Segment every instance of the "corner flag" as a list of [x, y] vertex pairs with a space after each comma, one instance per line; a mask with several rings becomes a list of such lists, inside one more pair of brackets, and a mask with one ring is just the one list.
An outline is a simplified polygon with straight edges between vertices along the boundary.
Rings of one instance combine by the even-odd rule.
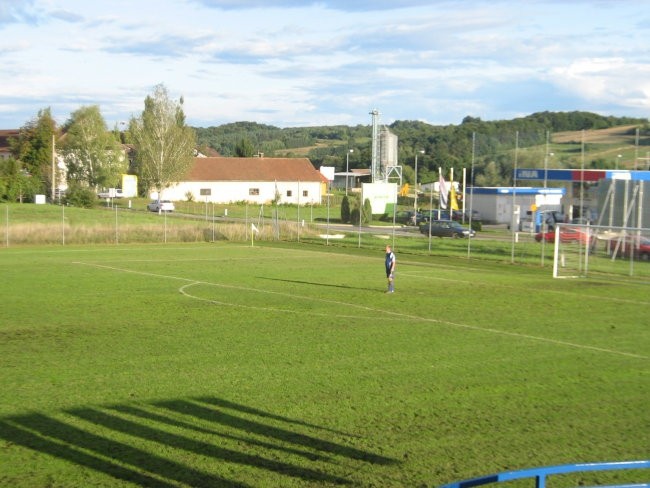
[[259, 231], [257, 227], [256, 227], [254, 223], [251, 223], [251, 228], [252, 232], [259, 233]]

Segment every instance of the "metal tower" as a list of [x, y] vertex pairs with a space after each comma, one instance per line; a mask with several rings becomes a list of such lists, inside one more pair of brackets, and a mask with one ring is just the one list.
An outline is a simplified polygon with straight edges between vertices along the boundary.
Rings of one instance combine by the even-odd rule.
[[380, 152], [379, 127], [379, 118], [380, 114], [377, 109], [373, 109], [370, 113], [372, 116], [372, 146], [371, 167], [372, 183], [383, 181], [383, 177], [379, 157]]

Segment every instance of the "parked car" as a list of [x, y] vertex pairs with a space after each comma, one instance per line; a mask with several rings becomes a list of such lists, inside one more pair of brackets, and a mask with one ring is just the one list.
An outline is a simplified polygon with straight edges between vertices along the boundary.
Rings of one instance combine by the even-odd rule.
[[[586, 243], [588, 238], [588, 234], [586, 229], [574, 227], [563, 227], [560, 228], [559, 237], [560, 242], [564, 243], [575, 242]], [[540, 243], [543, 239], [549, 243], [555, 243], [555, 230], [549, 230], [543, 233], [539, 231], [535, 236], [535, 240]], [[592, 234], [592, 240], [594, 237]]]
[[633, 249], [633, 257], [635, 260], [650, 261], [650, 238], [641, 236], [643, 237], [628, 236], [627, 238], [621, 240], [620, 244], [616, 239], [609, 241], [610, 252], [612, 252], [618, 247], [618, 252], [620, 257], [626, 258], [630, 258], [630, 253]]
[[471, 237], [475, 236], [475, 231], [462, 226], [458, 222], [450, 220], [434, 220], [429, 222], [423, 223], [420, 226], [420, 232], [426, 235], [430, 235], [434, 237], [445, 237], [458, 238]]
[[589, 219], [582, 217], [577, 217], [579, 218], [575, 218], [570, 221], [571, 224], [584, 225], [592, 224], [592, 223]]
[[545, 222], [549, 230], [554, 230], [557, 223], [563, 223], [567, 222], [566, 216], [562, 212], [556, 211], [544, 211], [542, 212], [544, 219], [545, 217]]
[[444, 221], [453, 220], [449, 210], [433, 209], [425, 213], [426, 221], [433, 220]]
[[[397, 211], [395, 215], [395, 222], [400, 224], [414, 226], [418, 225], [423, 222], [427, 221], [426, 215], [412, 211]], [[382, 220], [387, 221], [392, 221], [394, 215], [390, 214], [386, 214]]]
[[[465, 211], [463, 215], [463, 210], [452, 210], [452, 219], [458, 221], [463, 221], [468, 222], [470, 218], [470, 214], [469, 210]], [[482, 217], [479, 211], [475, 210], [472, 210], [471, 215], [472, 221], [482, 221]]]
[[[452, 220], [461, 222], [463, 221], [468, 222], [470, 218], [470, 211], [465, 211], [464, 215], [462, 210], [452, 210], [450, 215], [450, 210], [434, 209], [421, 213], [422, 221], [427, 223], [429, 219], [434, 220]], [[472, 221], [476, 222], [480, 222], [482, 219], [480, 212], [473, 210], [472, 213]]]
[[157, 200], [153, 201], [147, 205], [147, 210], [154, 212], [171, 212], [175, 210], [174, 203], [168, 200]]
[[[395, 222], [406, 225], [414, 225], [415, 213], [414, 211], [397, 211], [395, 214]], [[392, 220], [392, 214], [386, 216], [386, 220]]]
[[650, 261], [650, 238], [646, 237], [642, 237], [638, 239], [640, 240], [633, 239], [633, 243], [635, 244], [634, 257], [640, 260], [645, 261]]

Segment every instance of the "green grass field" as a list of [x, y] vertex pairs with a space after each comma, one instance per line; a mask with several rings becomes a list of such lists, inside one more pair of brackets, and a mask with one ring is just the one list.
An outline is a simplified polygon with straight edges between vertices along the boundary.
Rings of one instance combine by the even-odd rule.
[[[299, 487], [309, 486], [424, 487], [501, 471], [567, 463], [647, 459], [650, 421], [650, 302], [647, 285], [599, 280], [553, 280], [547, 269], [454, 258], [398, 253], [397, 293], [386, 296], [382, 251], [282, 243], [230, 244], [220, 243], [154, 245], [21, 247], [0, 249], [3, 304], [0, 325], [0, 487], [226, 486]], [[561, 479], [551, 486], [591, 485], [619, 481], [647, 481], [647, 473], [589, 473]]]

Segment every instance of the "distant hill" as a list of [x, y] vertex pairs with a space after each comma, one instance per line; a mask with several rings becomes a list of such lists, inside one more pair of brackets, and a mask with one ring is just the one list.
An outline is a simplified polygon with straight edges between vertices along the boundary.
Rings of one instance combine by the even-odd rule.
[[[469, 168], [474, 163], [474, 179], [477, 184], [510, 184], [516, 148], [519, 167], [538, 167], [543, 163], [547, 145], [550, 156], [547, 165], [554, 167], [579, 167], [583, 164], [588, 167], [634, 167], [637, 154], [644, 158], [646, 150], [650, 150], [650, 131], [647, 119], [606, 116], [585, 112], [540, 112], [525, 117], [502, 121], [486, 121], [473, 117], [467, 117], [458, 125], [437, 126], [418, 121], [396, 121], [387, 127], [399, 137], [399, 161], [404, 169], [404, 180], [413, 181], [415, 153], [419, 153], [418, 166], [418, 181], [434, 180], [440, 167], [445, 173], [451, 168]], [[210, 147], [225, 156], [249, 156], [260, 152], [266, 156], [309, 157], [315, 167], [334, 166], [337, 171], [345, 170], [347, 159], [351, 168], [369, 168], [371, 157], [371, 125], [282, 128], [251, 122], [238, 122], [215, 127], [196, 128], [199, 144]], [[637, 128], [640, 134], [637, 147]]]

